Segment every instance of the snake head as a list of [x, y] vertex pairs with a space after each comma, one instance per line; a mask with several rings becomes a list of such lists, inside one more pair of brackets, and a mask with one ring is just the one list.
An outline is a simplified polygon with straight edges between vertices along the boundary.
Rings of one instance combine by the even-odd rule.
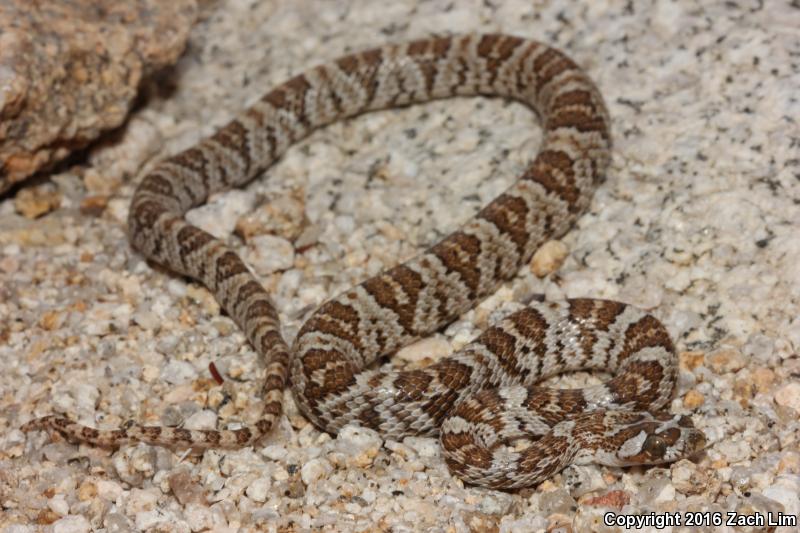
[[616, 464], [621, 466], [661, 464], [675, 461], [690, 456], [703, 450], [706, 445], [705, 435], [695, 427], [689, 417], [667, 413], [637, 413], [626, 424], [622, 424], [619, 432], [614, 436], [619, 445], [616, 450]]

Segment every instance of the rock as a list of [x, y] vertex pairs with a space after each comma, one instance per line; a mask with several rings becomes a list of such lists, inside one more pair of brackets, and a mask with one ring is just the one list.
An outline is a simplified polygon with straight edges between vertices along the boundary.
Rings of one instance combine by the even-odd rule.
[[355, 425], [349, 424], [340, 430], [335, 441], [335, 449], [344, 456], [344, 462], [346, 466], [366, 468], [370, 466], [377, 455], [381, 447], [383, 442], [378, 433], [373, 430]]
[[78, 0], [70, 2], [49, 2], [33, 10], [28, 0], [8, 0], [0, 4], [0, 68], [3, 90], [0, 107], [0, 193], [39, 170], [60, 161], [72, 151], [86, 145], [104, 131], [121, 125], [135, 98], [142, 78], [174, 62], [182, 52], [196, 16], [195, 0], [168, 2], [149, 0], [110, 3], [102, 0]]
[[706, 357], [707, 366], [712, 369], [715, 373], [720, 374], [738, 371], [747, 364], [747, 358], [738, 350], [729, 346], [723, 346]]
[[763, 490], [763, 496], [769, 499], [771, 504], [774, 501], [776, 506], [782, 506], [784, 512], [790, 515], [797, 515], [800, 511], [800, 476], [794, 475], [781, 475], [776, 479], [774, 483]]
[[150, 530], [155, 529], [158, 524], [164, 521], [163, 516], [156, 510], [137, 512], [134, 519], [136, 527], [139, 531]]
[[235, 228], [235, 233], [247, 242], [259, 235], [270, 234], [282, 237], [290, 241], [295, 241], [302, 233], [308, 224], [308, 220], [305, 215], [305, 206], [304, 191], [299, 188], [271, 199], [254, 210], [242, 216], [237, 222]]
[[536, 276], [542, 278], [555, 271], [562, 265], [568, 254], [568, 248], [560, 241], [552, 240], [543, 244], [535, 253], [530, 264], [531, 270]]
[[217, 419], [216, 413], [210, 410], [201, 410], [187, 417], [184, 424], [185, 429], [206, 430], [211, 430], [216, 429]]
[[756, 368], [753, 373], [753, 382], [758, 392], [763, 393], [767, 392], [772, 386], [775, 381], [775, 374], [770, 368]]
[[566, 485], [573, 498], [580, 498], [590, 493], [605, 489], [607, 485], [603, 479], [602, 475], [599, 469], [593, 466], [577, 465], [571, 465], [564, 470], [562, 474], [564, 477]]
[[112, 458], [112, 463], [118, 477], [123, 481], [133, 486], [139, 486], [145, 478], [151, 477], [155, 471], [155, 465], [157, 460], [155, 448], [141, 444], [136, 447], [121, 448]]
[[323, 478], [333, 471], [333, 467], [330, 462], [322, 458], [315, 458], [305, 463], [301, 469], [300, 474], [302, 481], [306, 486], [310, 485], [316, 481]]
[[785, 407], [789, 407], [799, 413], [800, 413], [800, 382], [792, 382], [778, 388], [774, 395], [774, 399], [777, 404]]
[[[753, 492], [746, 500], [741, 502], [736, 506], [735, 511], [740, 515], [757, 515], [766, 516], [770, 514], [777, 517], [779, 513], [786, 513], [785, 506], [769, 497], [764, 494]], [[745, 533], [753, 533], [770, 530], [758, 527], [749, 527], [745, 526], [741, 528], [736, 528]]]
[[800, 474], [800, 453], [797, 452], [789, 451], [785, 455], [780, 461], [777, 467], [778, 473], [791, 473]]
[[80, 515], [69, 515], [53, 523], [52, 528], [53, 533], [80, 533], [89, 532], [91, 528], [90, 524], [86, 518]]
[[271, 444], [263, 448], [260, 453], [265, 457], [270, 460], [275, 461], [280, 461], [285, 460], [288, 453], [284, 445], [280, 444]]
[[100, 498], [115, 502], [124, 495], [124, 490], [121, 485], [113, 481], [100, 479], [96, 480], [97, 492]]
[[57, 514], [61, 516], [66, 516], [69, 512], [69, 505], [66, 500], [64, 494], [57, 494], [48, 500], [47, 504], [50, 509]]
[[681, 368], [689, 371], [693, 371], [704, 362], [705, 354], [701, 351], [685, 351], [679, 353], [679, 364]]
[[753, 334], [748, 339], [742, 350], [746, 356], [763, 364], [767, 364], [774, 352], [775, 345], [774, 340], [762, 334]]
[[128, 519], [120, 512], [111, 512], [106, 516], [105, 521], [106, 531], [115, 533], [120, 532], [126, 532], [131, 531], [132, 525]]
[[250, 211], [254, 206], [254, 198], [246, 191], [235, 189], [226, 192], [215, 197], [203, 205], [189, 211], [186, 215], [186, 220], [190, 223], [207, 232], [216, 238], [224, 240], [232, 233], [240, 216]]
[[733, 463], [737, 463], [747, 459], [752, 456], [752, 451], [750, 443], [743, 441], [726, 441], [728, 440], [717, 443], [716, 448], [717, 451], [722, 454], [729, 464]]
[[104, 198], [114, 194], [125, 179], [138, 173], [143, 162], [151, 159], [163, 149], [165, 141], [161, 130], [156, 126], [157, 122], [168, 120], [162, 115], [147, 109], [134, 115], [125, 123], [124, 134], [96, 143], [90, 151], [88, 160], [91, 166], [83, 171], [84, 188], [96, 198]]
[[404, 438], [403, 443], [415, 451], [418, 456], [422, 458], [438, 458], [441, 454], [441, 448], [438, 438], [409, 436], [409, 437]]
[[291, 243], [285, 239], [271, 235], [259, 235], [249, 239], [247, 250], [244, 259], [259, 275], [266, 275], [292, 268], [295, 256], [294, 249]]
[[89, 196], [81, 200], [80, 209], [81, 214], [98, 218], [103, 214], [108, 204], [109, 198], [108, 196], [99, 195], [97, 196]]
[[396, 353], [396, 357], [411, 362], [419, 362], [427, 360], [437, 360], [452, 354], [452, 349], [449, 343], [445, 339], [438, 337], [430, 337], [420, 340], [402, 348]]
[[705, 400], [704, 395], [694, 389], [692, 389], [686, 393], [683, 399], [683, 404], [685, 408], [690, 409], [695, 409], [703, 404]]
[[197, 377], [196, 369], [189, 363], [185, 361], [173, 360], [167, 363], [162, 370], [161, 377], [165, 382], [172, 384], [180, 384], [185, 383]]
[[631, 497], [629, 492], [622, 490], [612, 490], [600, 496], [588, 499], [584, 503], [590, 506], [604, 507], [613, 509], [620, 510], [626, 505], [630, 503]]
[[214, 525], [213, 515], [213, 511], [209, 508], [207, 506], [195, 504], [186, 505], [186, 513], [185, 511], [186, 521], [193, 532], [212, 530]]
[[80, 501], [89, 501], [95, 499], [97, 496], [98, 491], [97, 487], [98, 487], [95, 483], [89, 480], [84, 480], [81, 484], [78, 490], [77, 496]]
[[269, 490], [271, 486], [271, 482], [269, 478], [264, 476], [256, 479], [246, 488], [245, 493], [249, 498], [256, 502], [262, 503], [266, 501], [269, 494]]
[[682, 459], [671, 466], [672, 483], [676, 490], [684, 494], [701, 494], [710, 487], [711, 481], [707, 472], [702, 470], [689, 460]]
[[675, 497], [676, 490], [672, 484], [671, 480], [663, 477], [656, 477], [647, 479], [641, 484], [638, 496], [640, 501], [646, 505], [653, 505], [671, 500]]
[[206, 504], [207, 500], [207, 493], [201, 481], [193, 477], [188, 469], [180, 469], [168, 475], [167, 480], [170, 489], [178, 501], [183, 505], [189, 505], [193, 504], [202, 505]]
[[[26, 189], [21, 190], [15, 197], [15, 207], [18, 212], [28, 219], [35, 219], [59, 207], [61, 203], [61, 194], [51, 186], [43, 186]], [[0, 180], [2, 180], [2, 175], [0, 175]], [[0, 186], [2, 186], [2, 181], [0, 181]]]
[[570, 513], [570, 510], [575, 508], [577, 504], [570, 494], [564, 488], [560, 488], [555, 490], [543, 493], [540, 498], [539, 503], [542, 513], [546, 515]]

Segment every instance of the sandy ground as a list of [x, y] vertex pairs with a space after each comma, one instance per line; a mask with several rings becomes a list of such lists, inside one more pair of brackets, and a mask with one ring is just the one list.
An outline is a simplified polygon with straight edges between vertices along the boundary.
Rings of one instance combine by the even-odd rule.
[[[207, 4], [180, 64], [144, 87], [148, 96], [116, 139], [90, 150], [87, 164], [53, 176], [49, 191], [62, 199], [59, 208], [33, 222], [18, 215], [14, 196], [0, 199], [0, 464], [0, 528], [4, 531], [185, 531], [259, 529], [270, 531], [619, 531], [602, 523], [606, 512], [709, 521], [708, 531], [735, 531], [712, 523], [726, 511], [797, 518], [800, 508], [800, 238], [800, 140], [796, 91], [800, 83], [800, 9], [784, 2], [655, 2], [437, 1], [231, 1]], [[495, 295], [416, 351], [450, 352], [529, 294], [615, 298], [649, 309], [666, 323], [681, 353], [680, 384], [672, 410], [690, 415], [711, 441], [707, 452], [694, 460], [650, 469], [572, 467], [535, 488], [509, 493], [467, 487], [448, 473], [435, 439], [414, 438], [392, 443], [369, 431], [349, 430], [335, 438], [317, 431], [298, 414], [287, 392], [287, 416], [267, 442], [253, 449], [188, 456], [141, 444], [111, 451], [69, 444], [41, 433], [23, 434], [17, 429], [30, 418], [57, 412], [95, 426], [114, 427], [129, 419], [190, 427], [212, 427], [257, 419], [260, 365], [252, 349], [204, 288], [148, 264], [126, 244], [125, 219], [133, 186], [153, 159], [183, 149], [211, 132], [272, 85], [305, 68], [361, 48], [435, 33], [500, 31], [543, 40], [564, 50], [589, 72], [603, 92], [613, 118], [614, 162], [590, 209], [563, 242], [569, 254], [558, 272], [540, 280], [528, 268]], [[449, 232], [507, 186], [536, 149], [541, 134], [524, 107], [495, 100], [465, 99], [378, 113], [334, 125], [311, 136], [247, 190], [223, 194], [191, 218], [236, 244], [274, 295], [290, 341], [311, 309], [345, 288], [405, 258]], [[253, 209], [273, 222], [276, 236], [244, 244], [231, 232]], [[120, 167], [134, 169], [127, 180], [108, 184], [103, 174]], [[317, 244], [302, 250], [289, 242], [299, 234]], [[207, 367], [213, 362], [227, 379], [216, 385]], [[105, 209], [86, 209], [86, 197], [100, 197]], [[568, 383], [591, 381], [579, 375]]]

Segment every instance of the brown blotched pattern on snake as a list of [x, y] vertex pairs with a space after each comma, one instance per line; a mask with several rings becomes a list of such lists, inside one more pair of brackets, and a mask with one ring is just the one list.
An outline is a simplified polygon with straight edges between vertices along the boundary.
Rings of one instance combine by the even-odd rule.
[[[656, 319], [622, 303], [584, 299], [535, 304], [504, 319], [459, 352], [424, 369], [390, 372], [369, 367], [379, 358], [446, 325], [515, 275], [545, 240], [563, 235], [588, 205], [594, 189], [602, 181], [610, 156], [609, 122], [603, 100], [589, 78], [565, 55], [540, 43], [504, 35], [467, 35], [419, 40], [350, 55], [300, 74], [271, 91], [213, 136], [157, 165], [144, 179], [133, 197], [129, 219], [130, 240], [146, 257], [205, 284], [267, 363], [263, 418], [255, 425], [236, 430], [189, 430], [128, 424], [116, 430], [95, 430], [54, 415], [30, 421], [23, 429], [50, 429], [80, 441], [109, 446], [139, 441], [175, 447], [237, 447], [252, 444], [271, 430], [282, 410], [282, 394], [289, 371], [299, 409], [319, 428], [335, 433], [347, 423], [359, 423], [395, 440], [406, 435], [439, 435], [449, 469], [467, 482], [498, 488], [512, 488], [536, 484], [574, 461], [614, 465], [663, 463], [692, 453], [704, 447], [704, 437], [687, 418], [659, 412], [673, 393], [678, 365], [668, 334]], [[477, 95], [504, 97], [520, 101], [538, 114], [545, 132], [540, 151], [515, 183], [459, 229], [415, 258], [373, 277], [322, 305], [302, 327], [291, 351], [282, 339], [278, 315], [267, 294], [232, 249], [184, 220], [183, 214], [215, 192], [243, 185], [270, 166], [294, 143], [323, 125], [368, 111], [451, 97]], [[608, 370], [615, 376], [605, 384], [581, 390], [554, 390], [534, 387], [538, 381], [561, 372], [587, 368]]]

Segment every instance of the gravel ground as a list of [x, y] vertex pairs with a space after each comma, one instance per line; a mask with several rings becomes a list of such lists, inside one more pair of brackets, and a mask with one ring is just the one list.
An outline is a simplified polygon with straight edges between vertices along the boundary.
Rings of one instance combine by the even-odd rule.
[[[402, 0], [390, 2], [259, 1], [232, 0], [206, 4], [180, 64], [147, 84], [143, 103], [120, 133], [89, 151], [86, 161], [0, 202], [0, 383], [0, 525], [4, 532], [154, 531], [250, 530], [283, 531], [619, 531], [602, 523], [606, 512], [713, 521], [726, 511], [797, 518], [800, 508], [800, 151], [798, 88], [800, 84], [800, 8], [785, 2], [571, 2]], [[392, 443], [367, 430], [349, 427], [335, 438], [317, 431], [300, 416], [287, 392], [287, 416], [262, 446], [231, 452], [210, 451], [195, 457], [141, 444], [111, 451], [69, 444], [41, 433], [23, 434], [17, 428], [32, 417], [59, 412], [94, 426], [115, 427], [128, 419], [201, 428], [257, 419], [260, 365], [254, 352], [204, 288], [148, 264], [126, 244], [125, 217], [134, 185], [154, 159], [189, 146], [211, 132], [270, 86], [307, 67], [364, 47], [442, 32], [500, 31], [543, 40], [565, 50], [597, 80], [613, 116], [614, 160], [607, 179], [576, 229], [553, 249], [567, 252], [560, 270], [541, 279], [530, 269], [434, 338], [403, 351], [404, 365], [419, 364], [420, 356], [450, 352], [528, 295], [613, 297], [653, 311], [669, 328], [681, 354], [681, 374], [673, 411], [691, 415], [711, 444], [697, 459], [649, 469], [572, 467], [535, 488], [508, 493], [468, 487], [449, 475], [436, 440], [419, 437]], [[274, 296], [290, 341], [311, 309], [365, 277], [397, 263], [449, 232], [507, 186], [536, 149], [540, 136], [529, 111], [499, 100], [463, 99], [382, 112], [333, 125], [309, 137], [247, 190], [225, 193], [191, 214], [192, 220], [236, 244]], [[23, 217], [27, 202], [49, 202], [52, 212], [33, 221]], [[711, 527], [707, 531], [767, 531], [769, 527]], [[577, 375], [560, 380], [567, 385], [591, 382], [597, 377]], [[226, 377], [221, 387], [210, 375], [210, 362]], [[699, 530], [682, 526], [660, 531]]]

